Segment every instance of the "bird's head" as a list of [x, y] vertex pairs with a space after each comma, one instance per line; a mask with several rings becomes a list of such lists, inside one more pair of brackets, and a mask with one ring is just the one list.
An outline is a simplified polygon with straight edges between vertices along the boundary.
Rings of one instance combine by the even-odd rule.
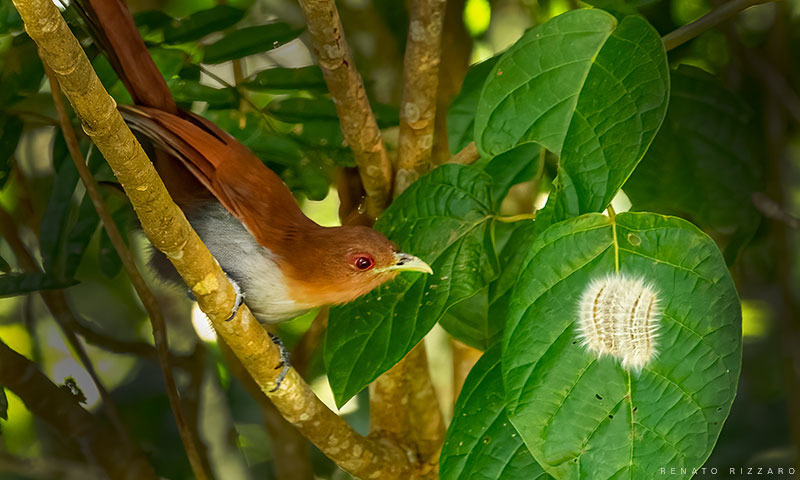
[[345, 226], [341, 227], [316, 229], [303, 235], [302, 241], [297, 241], [305, 246], [290, 263], [287, 279], [292, 296], [298, 301], [312, 299], [316, 306], [328, 304], [339, 304], [348, 302], [367, 293], [376, 287], [392, 279], [399, 273], [406, 271], [433, 274], [431, 267], [416, 256], [398, 251], [397, 247], [382, 234], [372, 229], [362, 226]]

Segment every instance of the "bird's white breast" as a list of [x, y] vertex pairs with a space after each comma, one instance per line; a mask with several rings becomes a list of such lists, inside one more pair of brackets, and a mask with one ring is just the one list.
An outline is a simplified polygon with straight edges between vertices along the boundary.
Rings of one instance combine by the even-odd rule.
[[276, 262], [275, 255], [267, 248], [259, 244], [242, 223], [234, 217], [219, 203], [189, 212], [187, 216], [190, 222], [225, 272], [238, 283], [245, 296], [245, 302], [259, 321], [266, 323], [274, 323], [289, 319], [304, 313], [308, 309], [291, 299], [283, 274]]

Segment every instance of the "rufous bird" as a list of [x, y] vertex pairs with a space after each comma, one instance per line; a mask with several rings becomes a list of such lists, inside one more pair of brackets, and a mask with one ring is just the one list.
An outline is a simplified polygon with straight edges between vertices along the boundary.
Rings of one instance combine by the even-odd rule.
[[[293, 318], [315, 307], [349, 302], [405, 271], [433, 273], [431, 268], [418, 257], [398, 251], [395, 245], [379, 232], [363, 226], [322, 227], [306, 216], [282, 180], [236, 139], [206, 119], [177, 107], [164, 79], [151, 58], [128, 10], [122, 0], [84, 0], [79, 3], [97, 41], [132, 97], [136, 106], [121, 106], [120, 110], [131, 127], [142, 134], [154, 148], [153, 161], [169, 192], [223, 269], [241, 288], [248, 306], [260, 322], [273, 323]], [[158, 270], [165, 274], [164, 262], [154, 261]]]

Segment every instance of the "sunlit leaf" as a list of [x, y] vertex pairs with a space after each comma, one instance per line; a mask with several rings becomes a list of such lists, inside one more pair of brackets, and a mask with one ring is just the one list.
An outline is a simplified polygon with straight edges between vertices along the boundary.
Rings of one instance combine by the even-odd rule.
[[666, 110], [669, 88], [666, 54], [658, 32], [642, 17], [630, 16], [619, 22], [611, 15], [600, 10], [585, 9], [570, 11], [530, 30], [500, 58], [485, 83], [475, 120], [475, 139], [482, 156], [492, 157], [524, 143], [534, 142], [561, 156], [555, 186], [546, 206], [536, 218], [541, 228], [571, 216], [604, 209], [642, 158], [661, 124]]
[[[507, 414], [540, 466], [559, 479], [651, 478], [665, 465], [677, 468], [674, 478], [691, 478], [691, 470], [703, 465], [715, 443], [736, 394], [742, 354], [741, 309], [733, 281], [718, 248], [711, 239], [685, 220], [646, 213], [621, 213], [613, 219], [599, 214], [588, 214], [553, 225], [536, 237], [522, 266], [512, 297], [504, 337], [502, 364]], [[643, 289], [653, 292], [657, 301], [639, 304]], [[602, 343], [610, 353], [598, 356], [590, 347]], [[588, 309], [584, 295], [588, 288], [600, 288], [591, 297]], [[621, 366], [636, 359], [640, 368]], [[614, 303], [599, 300], [601, 295]]]

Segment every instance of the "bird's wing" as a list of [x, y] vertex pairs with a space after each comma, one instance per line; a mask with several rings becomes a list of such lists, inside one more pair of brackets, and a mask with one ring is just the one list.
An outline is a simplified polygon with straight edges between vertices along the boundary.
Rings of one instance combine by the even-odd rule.
[[157, 147], [179, 160], [204, 187], [233, 214], [242, 221], [264, 246], [278, 243], [287, 230], [299, 226], [315, 225], [300, 210], [292, 194], [277, 174], [265, 166], [258, 158], [226, 132], [201, 117], [191, 114], [185, 114], [185, 118], [156, 109], [137, 106], [121, 106], [120, 110], [131, 127], [143, 133]]

